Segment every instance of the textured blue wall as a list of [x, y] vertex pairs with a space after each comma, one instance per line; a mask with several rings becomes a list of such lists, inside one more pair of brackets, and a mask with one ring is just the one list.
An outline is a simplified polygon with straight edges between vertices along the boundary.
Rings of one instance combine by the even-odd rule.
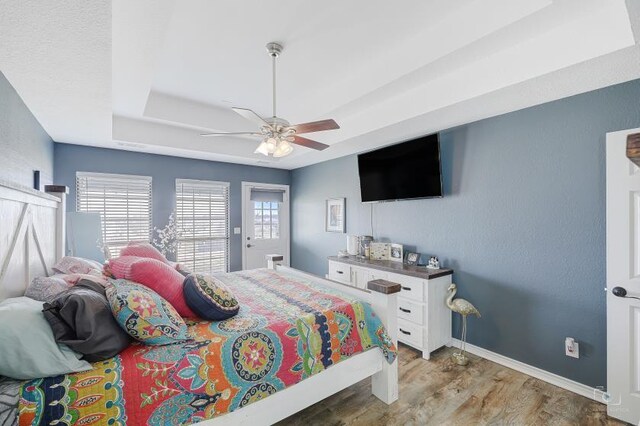
[[11, 181], [29, 187], [33, 187], [33, 170], [41, 170], [41, 186], [52, 183], [53, 171], [53, 141], [37, 121], [1, 71], [0, 74], [0, 179]]
[[[175, 210], [175, 179], [181, 178], [230, 182], [230, 227], [242, 227], [241, 218], [241, 181], [283, 184], [290, 184], [290, 171], [283, 170], [166, 156], [56, 143], [54, 148], [55, 168], [55, 183], [69, 186], [68, 209], [75, 212], [75, 175], [77, 171], [143, 175], [152, 177], [153, 226], [163, 227], [167, 222], [169, 215]], [[240, 270], [242, 265], [241, 242], [241, 235], [235, 235], [231, 231], [230, 240], [230, 270]]]
[[[351, 156], [295, 170], [292, 174], [292, 267], [318, 274], [327, 273], [326, 256], [334, 254], [346, 245], [345, 235], [323, 232], [325, 198], [347, 197], [347, 233], [352, 234], [371, 234], [369, 211], [373, 207], [374, 237], [401, 243], [421, 253], [438, 255], [444, 264], [455, 269], [454, 280], [460, 287], [459, 296], [470, 299], [483, 314], [482, 319], [470, 319], [468, 342], [591, 386], [606, 385], [605, 234], [605, 132], [640, 127], [640, 81], [634, 81], [477, 122], [441, 133], [441, 140], [445, 198], [439, 199], [404, 201], [371, 205], [360, 203], [356, 157]], [[564, 356], [564, 340], [569, 335], [580, 342], [581, 358], [577, 360]], [[454, 318], [454, 334], [459, 336], [459, 319]]]

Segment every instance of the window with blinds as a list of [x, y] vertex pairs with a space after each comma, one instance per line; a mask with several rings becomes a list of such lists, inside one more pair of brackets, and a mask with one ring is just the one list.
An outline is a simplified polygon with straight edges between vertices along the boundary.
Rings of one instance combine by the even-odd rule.
[[145, 176], [123, 175], [96, 173], [76, 172], [76, 211], [81, 212], [99, 212], [101, 216], [103, 241], [111, 257], [115, 257], [119, 255], [121, 249], [131, 241], [140, 241], [149, 242], [151, 229], [152, 207], [151, 195], [152, 185], [152, 178]]
[[219, 272], [228, 272], [229, 268], [229, 183], [222, 182], [176, 179], [176, 221], [180, 232], [177, 257], [177, 261], [184, 265], [189, 271], [206, 273]]

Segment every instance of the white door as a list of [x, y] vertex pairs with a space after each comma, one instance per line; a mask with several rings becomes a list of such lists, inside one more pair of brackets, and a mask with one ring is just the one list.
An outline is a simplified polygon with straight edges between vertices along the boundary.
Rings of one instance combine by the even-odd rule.
[[640, 128], [634, 130], [608, 133], [606, 143], [607, 169], [606, 173], [607, 203], [606, 211], [607, 255], [607, 400], [609, 415], [633, 424], [640, 424], [640, 300], [636, 298], [640, 296], [640, 169], [626, 158], [626, 139], [628, 134], [640, 132]]
[[252, 269], [266, 267], [266, 255], [271, 254], [284, 255], [284, 264], [289, 265], [289, 185], [280, 185], [242, 182], [242, 192], [243, 224], [242, 230], [243, 252], [243, 269]]

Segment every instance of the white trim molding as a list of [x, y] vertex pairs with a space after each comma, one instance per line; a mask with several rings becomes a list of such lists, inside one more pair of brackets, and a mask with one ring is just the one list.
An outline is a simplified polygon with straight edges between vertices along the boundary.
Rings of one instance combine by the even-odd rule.
[[[559, 387], [590, 399], [600, 403], [605, 403], [606, 399], [606, 393], [603, 389], [595, 388], [589, 386], [558, 375], [502, 355], [480, 347], [467, 343], [466, 348], [467, 352], [530, 376]], [[459, 339], [451, 338], [451, 345], [459, 347], [461, 342]]]

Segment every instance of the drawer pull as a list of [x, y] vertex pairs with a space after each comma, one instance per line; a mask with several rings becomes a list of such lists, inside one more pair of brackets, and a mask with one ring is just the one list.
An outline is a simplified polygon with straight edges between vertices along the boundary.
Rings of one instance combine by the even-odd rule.
[[343, 274], [343, 271], [336, 270], [337, 273], [339, 274]]
[[399, 306], [399, 310], [406, 313], [411, 313], [411, 310], [400, 307]]
[[407, 291], [411, 291], [412, 289], [410, 287], [402, 286], [401, 289]]
[[399, 328], [399, 331], [406, 335], [411, 335], [411, 332], [406, 331], [401, 328]]

